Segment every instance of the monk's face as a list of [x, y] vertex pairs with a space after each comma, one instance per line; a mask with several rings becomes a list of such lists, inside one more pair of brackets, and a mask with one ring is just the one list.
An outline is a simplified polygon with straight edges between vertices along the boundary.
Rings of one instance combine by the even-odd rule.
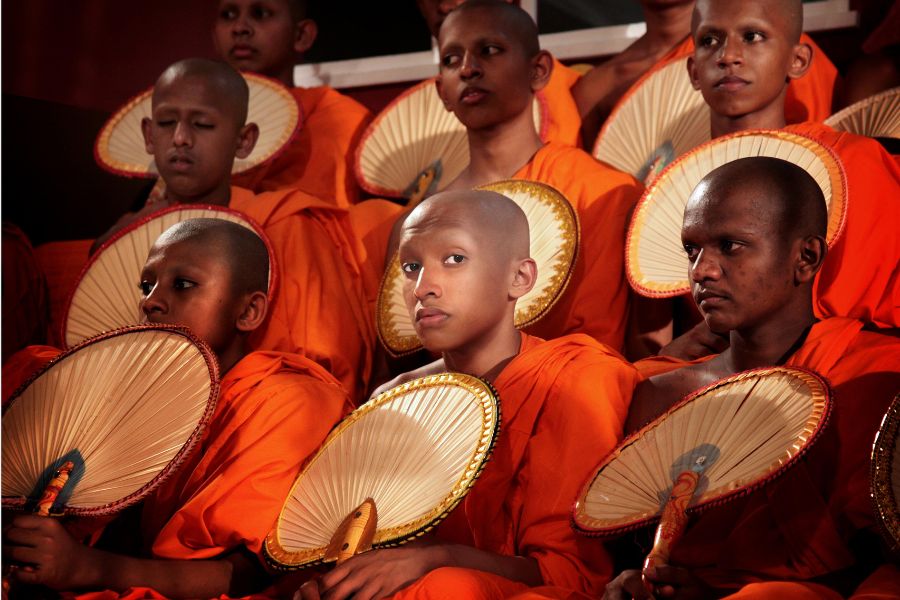
[[284, 70], [292, 67], [296, 58], [294, 46], [296, 30], [288, 0], [222, 0], [219, 5], [213, 32], [214, 41], [218, 54], [235, 69], [259, 73], [272, 77], [279, 77]]
[[147, 322], [184, 325], [190, 328], [218, 354], [230, 345], [237, 335], [236, 323], [242, 311], [241, 295], [235, 292], [230, 268], [218, 245], [189, 240], [168, 243], [163, 235], [152, 248], [140, 276], [141, 301], [140, 308]]
[[692, 284], [692, 295], [709, 327], [718, 334], [763, 324], [780, 310], [795, 293], [806, 292], [794, 286], [794, 262], [792, 256], [792, 244], [778, 225], [779, 213], [765, 191], [751, 185], [735, 185], [723, 192], [704, 181], [694, 192], [685, 210], [682, 232], [682, 241], [690, 263], [689, 274]]
[[506, 122], [531, 108], [534, 91], [532, 87], [532, 61], [516, 37], [503, 30], [502, 21], [488, 6], [453, 14], [443, 24], [439, 40], [440, 58], [438, 89], [446, 108], [453, 112], [467, 128], [478, 130]]
[[234, 159], [240, 147], [241, 124], [235, 107], [225, 99], [221, 98], [202, 77], [181, 76], [163, 84], [158, 84], [154, 92], [151, 118], [142, 124], [147, 152], [153, 154], [157, 168], [166, 185], [168, 194], [179, 201], [186, 201], [209, 194], [216, 189], [228, 185]]
[[[419, 9], [433, 37], [437, 39], [442, 23], [450, 12], [466, 0], [416, 0]], [[511, 3], [518, 4], [517, 0], [507, 0]]]
[[783, 98], [788, 74], [793, 68], [794, 50], [787, 18], [779, 8], [779, 0], [762, 0], [754, 3], [741, 0], [700, 0], [695, 9], [695, 28], [692, 33], [696, 50], [687, 65], [694, 88], [700, 90], [706, 102], [715, 114], [733, 118], [764, 112], [768, 109], [783, 112]]

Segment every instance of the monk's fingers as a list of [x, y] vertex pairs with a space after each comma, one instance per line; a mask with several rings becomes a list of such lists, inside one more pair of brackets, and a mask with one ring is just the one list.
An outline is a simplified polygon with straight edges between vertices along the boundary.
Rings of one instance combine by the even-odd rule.
[[390, 596], [391, 594], [390, 590], [385, 589], [382, 581], [375, 579], [373, 579], [366, 582], [357, 592], [353, 594], [353, 600], [378, 600]]
[[27, 514], [17, 515], [10, 524], [10, 529], [21, 529], [46, 530], [54, 524], [56, 524], [55, 519]]
[[320, 600], [319, 587], [319, 580], [312, 580], [304, 583], [295, 593], [292, 600]]
[[653, 598], [643, 585], [641, 571], [635, 569], [624, 571], [607, 585], [603, 600], [628, 600], [632, 598], [639, 599]]
[[659, 565], [659, 566], [648, 568], [644, 572], [647, 577], [656, 584], [661, 586], [664, 585], [683, 586], [692, 584], [694, 580], [689, 570], [682, 568], [666, 565]]
[[[4, 561], [15, 563], [21, 565], [40, 565], [48, 561], [51, 557], [46, 551], [32, 547], [20, 546], [3, 546], [3, 551]], [[23, 570], [21, 567], [15, 570], [17, 574]], [[26, 571], [31, 571], [34, 569], [24, 569]]]

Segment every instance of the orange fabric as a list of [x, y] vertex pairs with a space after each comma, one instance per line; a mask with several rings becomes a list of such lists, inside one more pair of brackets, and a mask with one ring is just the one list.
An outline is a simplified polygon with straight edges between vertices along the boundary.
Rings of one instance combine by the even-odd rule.
[[580, 79], [581, 74], [553, 58], [553, 70], [548, 84], [539, 92], [539, 96], [546, 105], [548, 119], [542, 139], [546, 142], [556, 142], [575, 147], [581, 147], [581, 118], [571, 90], [572, 86]]
[[266, 324], [250, 337], [252, 349], [300, 353], [322, 365], [344, 385], [354, 400], [365, 398], [371, 372], [371, 359], [375, 341], [374, 326], [368, 309], [361, 268], [364, 252], [352, 229], [347, 210], [336, 207], [298, 190], [284, 190], [256, 195], [239, 188], [232, 188], [230, 207], [244, 213], [260, 223], [273, 246], [278, 266], [278, 284]]
[[853, 600], [895, 600], [900, 597], [900, 568], [893, 564], [885, 564], [880, 567], [861, 584], [850, 597]]
[[48, 342], [54, 345], [62, 345], [60, 338], [63, 313], [83, 269], [87, 263], [89, 256], [89, 250], [94, 240], [50, 241], [35, 248], [35, 255], [42, 271], [46, 277], [49, 292], [50, 314], [50, 324], [48, 334]]
[[842, 600], [842, 595], [824, 586], [812, 583], [790, 582], [769, 582], [749, 584], [734, 594], [726, 595], [725, 600], [770, 600], [774, 598], [786, 600]]
[[[443, 542], [466, 544], [493, 553], [531, 557], [538, 562], [546, 586], [557, 587], [564, 598], [566, 589], [600, 594], [611, 575], [612, 561], [598, 542], [575, 534], [569, 523], [571, 507], [581, 487], [604, 454], [615, 446], [621, 438], [628, 400], [638, 380], [636, 371], [614, 352], [585, 335], [575, 335], [546, 342], [523, 333], [521, 350], [493, 382], [500, 398], [501, 430], [490, 461], [469, 494], [438, 528], [436, 534]], [[468, 598], [467, 591], [483, 590], [488, 598], [503, 597], [523, 591], [525, 587], [479, 571], [441, 569], [396, 595], [400, 598], [427, 598], [451, 595]]]
[[628, 287], [624, 273], [624, 249], [627, 226], [633, 207], [644, 189], [634, 178], [599, 162], [582, 150], [550, 141], [533, 158], [513, 176], [517, 179], [528, 179], [548, 184], [562, 193], [573, 207], [578, 217], [581, 231], [577, 258], [573, 274], [563, 295], [547, 315], [527, 329], [528, 333], [549, 339], [572, 333], [585, 333], [619, 351], [623, 348], [628, 308]]
[[818, 317], [847, 316], [871, 322], [880, 327], [900, 327], [900, 235], [900, 172], [897, 162], [873, 139], [844, 132], [837, 132], [824, 125], [812, 123], [787, 126], [786, 130], [806, 135], [833, 149], [843, 164], [846, 173], [848, 193], [848, 205], [845, 229], [842, 236], [828, 252], [814, 288], [814, 301]]
[[405, 207], [397, 203], [380, 199], [374, 199], [361, 202], [349, 208], [350, 222], [357, 239], [361, 242], [364, 252], [362, 272], [364, 287], [369, 307], [369, 314], [375, 316], [378, 292], [386, 260], [386, 253], [392, 228], [399, 215], [404, 211]]
[[297, 188], [335, 205], [344, 207], [359, 201], [359, 190], [352, 171], [352, 159], [359, 138], [373, 116], [363, 105], [327, 86], [310, 88], [292, 88], [291, 92], [301, 106], [301, 128], [286, 148], [273, 160], [247, 172], [232, 178], [233, 184], [258, 192]]
[[28, 346], [12, 355], [3, 365], [2, 372], [2, 401], [4, 406], [12, 395], [39, 370], [62, 352], [60, 349], [51, 346], [33, 345]]
[[443, 567], [430, 572], [421, 579], [393, 597], [406, 599], [411, 598], [418, 600], [456, 600], [460, 599], [499, 600], [508, 598], [518, 600], [591, 598], [589, 596], [561, 588], [545, 586], [530, 589], [524, 584], [512, 581], [497, 575], [465, 568]]

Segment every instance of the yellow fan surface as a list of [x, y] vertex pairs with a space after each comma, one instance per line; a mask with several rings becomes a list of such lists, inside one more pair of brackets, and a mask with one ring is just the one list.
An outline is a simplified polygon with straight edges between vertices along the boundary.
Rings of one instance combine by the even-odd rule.
[[266, 537], [265, 550], [270, 562], [282, 569], [298, 568], [324, 561], [326, 546], [344, 518], [367, 498], [374, 499], [378, 517], [373, 546], [395, 545], [423, 533], [433, 527], [463, 499], [488, 459], [499, 424], [499, 409], [494, 391], [479, 379], [465, 375], [446, 373], [414, 380], [382, 394], [357, 409], [334, 430], [317, 453], [304, 468], [294, 485], [273, 531]]
[[[235, 159], [232, 174], [242, 173], [274, 157], [292, 137], [300, 125], [301, 117], [299, 105], [288, 89], [279, 83], [258, 75], [244, 73], [250, 91], [247, 122], [257, 123], [260, 131], [258, 140], [251, 154], [246, 159]], [[151, 118], [151, 89], [134, 98], [113, 115], [101, 130], [95, 145], [95, 156], [100, 165], [116, 174], [131, 176], [153, 176], [159, 173], [152, 155], [146, 152], [141, 126], [142, 118]]]
[[900, 393], [893, 401], [881, 424], [873, 446], [871, 469], [871, 494], [875, 504], [876, 513], [879, 517], [888, 541], [893, 548], [900, 549], [900, 442]]
[[829, 117], [824, 123], [838, 130], [871, 137], [883, 137], [900, 138], [900, 87], [895, 87], [855, 103]]
[[102, 336], [64, 354], [9, 402], [2, 418], [2, 493], [4, 506], [20, 506], [39, 497], [60, 458], [74, 456], [75, 468], [63, 493], [66, 514], [107, 514], [143, 497], [191, 447], [213, 410], [218, 387], [215, 360], [208, 349], [181, 329], [155, 326], [143, 326]]
[[810, 444], [824, 425], [830, 407], [827, 385], [817, 376], [805, 370], [778, 367], [744, 372], [724, 380], [688, 398], [625, 441], [605, 459], [579, 496], [574, 511], [575, 527], [584, 533], [605, 534], [620, 532], [649, 522], [658, 517], [677, 475], [700, 461], [703, 466], [701, 485], [689, 506], [696, 507], [716, 502], [734, 494], [749, 491], [773, 477], [795, 460]]
[[[538, 278], [532, 290], [517, 301], [515, 326], [522, 328], [538, 320], [549, 311], [564, 291], [574, 268], [579, 240], [579, 227], [576, 215], [566, 198], [554, 188], [541, 183], [525, 180], [507, 180], [486, 185], [479, 188], [503, 194], [518, 204], [525, 212], [529, 225], [531, 257], [537, 262]], [[383, 344], [392, 354], [400, 355], [419, 349], [421, 345], [403, 297], [404, 274], [400, 266], [399, 257], [395, 255], [386, 270], [380, 290], [377, 312], [378, 333]]]
[[[361, 187], [374, 194], [400, 198], [415, 195], [418, 185], [423, 185], [422, 191], [439, 191], [455, 179], [469, 163], [469, 153], [466, 129], [453, 113], [446, 110], [436, 89], [434, 79], [429, 79], [414, 86], [396, 99], [382, 111], [364, 133], [356, 154], [356, 176]], [[536, 129], [541, 132], [543, 121], [541, 101], [536, 97], [533, 107]], [[419, 176], [433, 165], [435, 173], [418, 184]]]
[[[177, 206], [163, 210], [124, 230], [97, 251], [83, 271], [70, 300], [63, 321], [64, 330], [62, 338], [68, 348], [99, 333], [142, 322], [143, 318], [139, 306], [141, 295], [139, 287], [141, 270], [156, 239], [170, 227], [182, 221], [197, 218], [217, 218], [237, 223], [251, 230], [266, 239], [261, 229], [240, 213], [222, 208]], [[272, 290], [273, 257], [270, 251], [270, 298]]]
[[632, 88], [627, 96], [607, 119], [594, 145], [593, 156], [649, 184], [672, 160], [710, 140], [710, 112], [700, 92], [692, 88], [686, 67], [686, 58], [682, 57], [674, 60], [645, 77]]
[[842, 232], [846, 215], [847, 190], [843, 167], [830, 149], [807, 137], [782, 131], [760, 131], [741, 132], [716, 139], [679, 158], [648, 186], [633, 215], [626, 243], [626, 273], [631, 285], [639, 294], [650, 297], [670, 297], [690, 292], [689, 262], [681, 243], [681, 230], [684, 210], [695, 187], [712, 170], [737, 159], [756, 156], [776, 157], [794, 163], [807, 171], [819, 184], [828, 205], [829, 220], [826, 238], [830, 247]]

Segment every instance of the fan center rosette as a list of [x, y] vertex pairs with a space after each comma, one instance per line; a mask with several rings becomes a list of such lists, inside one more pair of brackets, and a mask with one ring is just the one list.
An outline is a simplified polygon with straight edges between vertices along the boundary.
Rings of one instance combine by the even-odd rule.
[[277, 264], [271, 243], [261, 227], [249, 217], [237, 211], [218, 206], [178, 205], [160, 210], [118, 232], [94, 253], [82, 271], [67, 304], [62, 320], [61, 339], [69, 348], [99, 333], [143, 322], [143, 316], [140, 310], [141, 293], [138, 285], [141, 272], [151, 248], [160, 235], [172, 226], [187, 219], [204, 218], [221, 219], [236, 223], [256, 233], [267, 246], [269, 257], [269, 282], [268, 299], [272, 303], [277, 282]]
[[97, 516], [112, 514], [144, 498], [178, 467], [198, 441], [214, 410], [218, 391], [218, 365], [210, 349], [185, 328], [159, 325], [142, 325], [109, 332], [62, 353], [14, 394], [4, 408], [2, 422], [2, 500], [4, 508], [32, 508], [63, 463], [72, 463], [68, 481], [61, 489], [50, 514]]
[[[575, 212], [565, 197], [556, 189], [542, 183], [526, 180], [506, 180], [481, 186], [477, 189], [497, 192], [513, 200], [524, 212], [528, 221], [530, 240], [530, 253], [537, 265], [537, 279], [532, 290], [517, 301], [515, 321], [516, 327], [523, 328], [537, 321], [549, 311], [564, 292], [574, 268], [580, 239], [579, 223]], [[383, 345], [393, 356], [402, 356], [422, 348], [404, 299], [403, 292], [405, 277], [396, 253], [387, 267], [381, 283], [376, 311], [377, 333]]]
[[749, 130], [717, 138], [680, 157], [670, 165], [646, 189], [634, 211], [626, 240], [626, 274], [631, 287], [642, 296], [658, 298], [673, 297], [690, 292], [689, 268], [690, 264], [681, 242], [681, 231], [684, 211], [691, 194], [701, 180], [713, 170], [729, 162], [743, 158], [761, 156], [778, 158], [791, 162], [807, 171], [819, 185], [828, 205], [827, 242], [830, 248], [843, 232], [848, 202], [846, 177], [843, 166], [831, 149], [806, 136], [779, 130]]
[[299, 475], [264, 546], [266, 558], [276, 569], [291, 570], [335, 560], [326, 553], [333, 537], [349, 515], [367, 510], [364, 501], [371, 499], [378, 516], [371, 543], [375, 547], [399, 545], [432, 529], [461, 501], [472, 486], [489, 458], [500, 424], [499, 403], [492, 386], [477, 378], [457, 373], [443, 373], [414, 380], [392, 389], [365, 403], [338, 425]]
[[879, 516], [885, 538], [895, 551], [900, 551], [900, 394], [896, 394], [884, 418], [874, 441], [872, 454], [870, 478], [871, 494], [875, 507], [875, 514]]
[[775, 367], [742, 372], [715, 383], [688, 396], [652, 422], [629, 437], [605, 458], [579, 494], [573, 512], [573, 526], [579, 533], [598, 536], [618, 534], [657, 521], [676, 481], [687, 471], [699, 473], [699, 483], [688, 504], [692, 511], [711, 507], [755, 490], [783, 472], [808, 450], [825, 426], [831, 405], [829, 389], [825, 381], [813, 372], [797, 368]]

